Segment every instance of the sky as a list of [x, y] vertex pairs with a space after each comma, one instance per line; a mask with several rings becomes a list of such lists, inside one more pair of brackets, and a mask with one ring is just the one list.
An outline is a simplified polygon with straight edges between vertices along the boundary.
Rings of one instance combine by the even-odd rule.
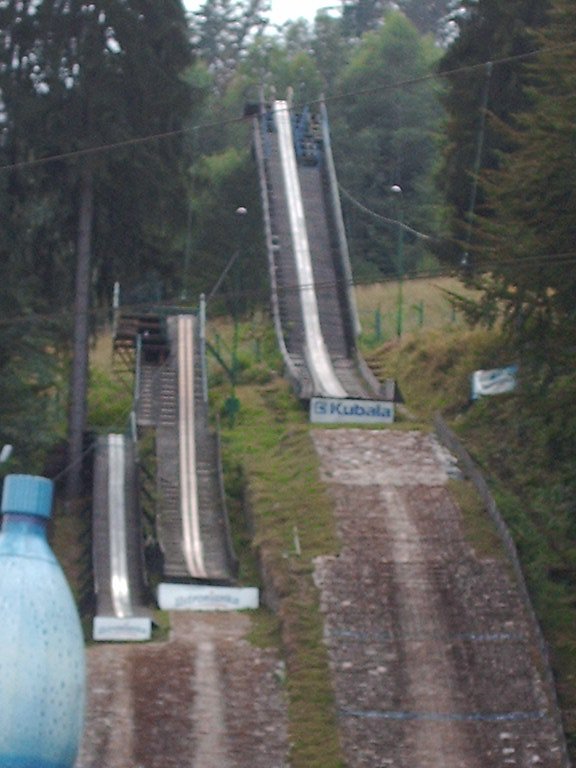
[[[310, 21], [314, 20], [316, 12], [319, 8], [324, 8], [334, 5], [340, 6], [339, 0], [297, 0], [271, 0], [271, 6], [270, 19], [273, 24], [282, 24], [287, 21], [303, 17]], [[184, 0], [184, 6], [187, 10], [192, 11], [196, 10], [203, 4], [202, 0]]]

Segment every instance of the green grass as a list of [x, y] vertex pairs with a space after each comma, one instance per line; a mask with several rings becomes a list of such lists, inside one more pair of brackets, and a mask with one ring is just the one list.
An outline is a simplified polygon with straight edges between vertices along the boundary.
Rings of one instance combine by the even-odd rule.
[[368, 285], [356, 286], [355, 291], [359, 318], [362, 328], [361, 342], [366, 349], [397, 338], [400, 300], [402, 305], [401, 323], [403, 334], [413, 334], [436, 328], [461, 329], [465, 327], [464, 319], [460, 313], [455, 311], [447, 292], [470, 294], [462, 285], [457, 278], [423, 278], [404, 280], [401, 287], [397, 281], [390, 281]]
[[168, 640], [170, 631], [170, 617], [168, 612], [160, 610], [155, 610], [153, 616], [152, 634], [151, 641], [154, 642], [160, 642]]
[[279, 619], [277, 614], [265, 607], [262, 607], [250, 612], [251, 626], [247, 639], [253, 646], [261, 648], [269, 648], [274, 647], [281, 650], [282, 646], [281, 628]]
[[507, 558], [499, 535], [485, 508], [482, 500], [474, 484], [469, 479], [450, 480], [449, 485], [450, 493], [461, 511], [465, 537], [467, 541], [472, 547], [477, 557], [482, 559], [486, 558], [503, 561]]
[[540, 455], [539, 439], [535, 433], [527, 438], [520, 427], [525, 418], [521, 403], [508, 398], [493, 404], [488, 414], [486, 402], [459, 425], [459, 431], [489, 480], [499, 508], [515, 540], [530, 595], [549, 647], [568, 739], [572, 755], [576, 756], [576, 545], [574, 533], [573, 501], [566, 501], [567, 487], [551, 468], [546, 468]]
[[82, 503], [74, 514], [67, 513], [62, 505], [57, 500], [49, 528], [49, 541], [69, 584], [78, 608], [85, 638], [89, 642], [92, 636], [92, 618], [94, 605], [93, 594], [93, 581], [91, 551], [91, 528], [90, 511], [86, 504]]
[[450, 415], [455, 415], [464, 411], [469, 404], [470, 390], [470, 374], [476, 369], [486, 367], [496, 367], [505, 355], [500, 342], [495, 336], [482, 331], [452, 329], [442, 330], [427, 330], [415, 335], [407, 335], [397, 342], [389, 342], [379, 347], [364, 352], [365, 359], [380, 379], [394, 378], [406, 402], [407, 409], [417, 420], [430, 421], [437, 410]]
[[253, 637], [255, 642], [279, 643], [286, 663], [286, 690], [288, 695], [290, 740], [292, 745], [291, 764], [294, 768], [336, 768], [343, 765], [338, 736], [335, 709], [317, 590], [313, 583], [313, 558], [338, 552], [339, 544], [335, 532], [330, 500], [319, 478], [318, 461], [310, 436], [306, 415], [281, 379], [275, 379], [265, 386], [240, 386], [237, 391], [241, 406], [235, 426], [223, 430], [226, 466], [241, 464], [245, 484], [245, 502], [249, 507], [254, 529], [251, 547], [258, 551], [258, 557], [267, 576], [266, 584], [277, 607], [277, 617], [273, 618], [262, 612], [253, 617]]

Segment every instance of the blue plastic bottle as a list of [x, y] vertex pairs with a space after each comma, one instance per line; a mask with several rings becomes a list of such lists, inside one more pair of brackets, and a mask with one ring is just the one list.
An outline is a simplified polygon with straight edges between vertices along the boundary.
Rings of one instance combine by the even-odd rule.
[[46, 526], [51, 513], [53, 489], [52, 482], [44, 478], [25, 475], [10, 475], [5, 478], [2, 502], [2, 527], [0, 534], [0, 768], [72, 768], [75, 762], [83, 730], [85, 694], [85, 665], [83, 636], [77, 610], [66, 579], [47, 541]]

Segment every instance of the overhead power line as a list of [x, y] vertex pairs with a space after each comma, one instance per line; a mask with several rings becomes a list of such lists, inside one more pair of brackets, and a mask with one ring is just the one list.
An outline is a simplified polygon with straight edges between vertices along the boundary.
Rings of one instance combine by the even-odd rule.
[[402, 221], [388, 217], [378, 213], [364, 205], [359, 201], [338, 182], [338, 187], [343, 196], [345, 197], [356, 207], [372, 217], [385, 223], [393, 225], [401, 228], [405, 231], [416, 236], [418, 238], [427, 241], [439, 240], [439, 238], [423, 233], [411, 227]]
[[[555, 46], [538, 48], [528, 52], [468, 65], [443, 72], [436, 72], [418, 77], [390, 83], [384, 83], [367, 88], [306, 101], [306, 104], [318, 104], [322, 101], [326, 104], [353, 99], [361, 95], [368, 95], [411, 86], [440, 79], [447, 79], [466, 73], [485, 70], [487, 65], [496, 66], [532, 58], [545, 53], [553, 53], [576, 47], [576, 41]], [[213, 122], [199, 123], [189, 127], [137, 137], [119, 142], [104, 143], [97, 146], [63, 152], [36, 159], [0, 165], [0, 172], [34, 167], [53, 162], [74, 159], [85, 156], [99, 154], [156, 141], [160, 141], [185, 135], [201, 130], [220, 129], [228, 125], [240, 123], [246, 120], [243, 115]], [[293, 108], [297, 109], [305, 104], [295, 104]]]
[[[489, 273], [491, 269], [496, 267], [500, 269], [504, 267], [515, 268], [529, 267], [533, 268], [554, 267], [576, 264], [576, 250], [559, 253], [531, 256], [520, 259], [505, 259], [481, 260], [482, 273]], [[365, 285], [384, 285], [397, 282], [398, 276], [395, 272], [377, 279], [349, 281], [338, 280], [324, 281], [301, 285], [295, 284], [283, 286], [278, 292], [284, 296], [309, 290], [313, 287], [320, 292], [344, 285], [354, 288], [359, 288]], [[73, 318], [73, 307], [53, 313], [31, 314], [0, 318], [0, 327], [8, 327], [23, 324], [35, 324], [53, 321], [67, 321]], [[446, 266], [427, 272], [406, 272], [402, 278], [405, 282], [426, 279], [432, 280], [457, 276], [462, 272], [455, 266]], [[154, 306], [160, 311], [166, 307], [176, 308], [169, 299], [164, 302], [144, 302], [140, 304], [130, 304], [120, 307], [121, 312], [129, 314], [140, 312], [149, 312]], [[110, 315], [110, 307], [99, 307], [90, 311], [89, 315], [104, 322]], [[256, 289], [234, 291], [234, 296], [238, 298], [251, 298], [261, 296], [263, 291]]]

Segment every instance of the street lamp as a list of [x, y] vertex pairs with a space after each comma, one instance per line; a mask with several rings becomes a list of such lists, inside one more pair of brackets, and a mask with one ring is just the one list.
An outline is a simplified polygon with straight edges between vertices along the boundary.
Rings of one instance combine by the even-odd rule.
[[[238, 269], [233, 274], [233, 316], [234, 324], [233, 347], [232, 365], [233, 377], [233, 394], [235, 398], [236, 377], [238, 364], [237, 358], [239, 335], [239, 290], [240, 290]], [[247, 209], [243, 206], [238, 206], [235, 212], [239, 222], [238, 247], [236, 252], [239, 256], [244, 246], [244, 225], [243, 223], [247, 214]]]
[[[238, 367], [239, 322], [239, 279], [238, 270], [236, 269], [233, 274], [233, 318], [234, 326], [232, 350], [231, 373], [232, 392], [225, 405], [226, 412], [228, 416], [230, 426], [234, 426], [237, 414], [240, 407], [240, 402], [236, 395], [236, 390]], [[232, 264], [238, 258], [244, 246], [244, 222], [247, 215], [247, 209], [243, 206], [238, 206], [235, 213], [238, 218], [240, 230], [238, 240], [238, 247], [233, 258]]]
[[402, 189], [399, 185], [394, 185], [389, 189], [394, 195], [396, 199], [395, 211], [396, 213], [397, 235], [397, 261], [398, 283], [397, 320], [397, 337], [401, 338], [403, 327], [403, 287], [404, 267], [403, 244], [403, 237], [404, 229], [402, 219]]
[[[231, 273], [231, 288], [230, 292], [231, 300], [229, 307], [232, 315], [234, 326], [230, 365], [225, 361], [219, 350], [219, 343], [216, 349], [206, 341], [206, 346], [215, 357], [226, 372], [232, 386], [232, 392], [225, 404], [225, 412], [228, 417], [230, 426], [234, 425], [236, 415], [239, 409], [239, 401], [236, 396], [236, 383], [238, 367], [239, 323], [239, 276], [237, 270], [232, 270], [241, 253], [243, 245], [242, 224], [238, 238], [238, 246], [208, 296], [203, 302], [204, 308], [208, 305], [213, 297], [217, 293], [227, 276]], [[239, 222], [245, 222], [248, 212], [247, 207], [239, 206], [234, 210]]]

